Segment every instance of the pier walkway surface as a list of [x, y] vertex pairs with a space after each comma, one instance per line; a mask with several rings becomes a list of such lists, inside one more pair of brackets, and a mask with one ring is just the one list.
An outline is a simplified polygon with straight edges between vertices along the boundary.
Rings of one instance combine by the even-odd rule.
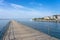
[[56, 38], [55, 38], [41, 32], [31, 28], [17, 22], [13, 20], [10, 22], [9, 28], [5, 34], [3, 38], [3, 40], [60, 40]]

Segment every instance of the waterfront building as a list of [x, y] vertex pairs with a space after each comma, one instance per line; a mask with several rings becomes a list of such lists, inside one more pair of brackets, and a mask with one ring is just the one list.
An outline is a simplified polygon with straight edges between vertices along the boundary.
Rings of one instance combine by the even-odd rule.
[[43, 18], [49, 20], [50, 18], [51, 17], [47, 16]]
[[50, 16], [50, 19], [54, 19], [56, 17]]
[[60, 15], [53, 15], [54, 19], [60, 20]]
[[52, 16], [47, 16], [43, 18], [46, 19], [48, 19], [46, 20], [51, 19], [60, 20], [60, 15], [54, 15]]
[[60, 20], [60, 15], [57, 15], [57, 19]]

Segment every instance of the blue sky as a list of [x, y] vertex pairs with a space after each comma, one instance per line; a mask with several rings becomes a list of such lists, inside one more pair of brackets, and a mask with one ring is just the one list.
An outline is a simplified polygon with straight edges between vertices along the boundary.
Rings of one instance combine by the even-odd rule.
[[0, 18], [31, 18], [38, 17], [49, 16], [57, 14], [60, 14], [60, 0], [0, 0]]

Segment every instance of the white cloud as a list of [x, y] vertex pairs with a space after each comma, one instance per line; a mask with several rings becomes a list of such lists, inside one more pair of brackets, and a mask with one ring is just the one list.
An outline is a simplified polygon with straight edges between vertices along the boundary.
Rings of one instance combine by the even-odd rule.
[[24, 8], [24, 6], [19, 5], [15, 4], [11, 4], [12, 7], [17, 8]]
[[[9, 5], [5, 4], [4, 5], [9, 6], [8, 8], [4, 9], [4, 8], [0, 8], [0, 17], [3, 17], [3, 18], [16, 18], [17, 17], [17, 18], [32, 18], [32, 17], [39, 17], [42, 16], [44, 14], [40, 10], [36, 10], [32, 8], [29, 8], [21, 5], [17, 5], [17, 4], [10, 3]], [[40, 5], [42, 5], [41, 3]], [[2, 1], [3, 2], [3, 1]], [[8, 9], [9, 8], [9, 9]]]
[[38, 16], [41, 16], [39, 14], [40, 12], [34, 10], [26, 11], [30, 9], [25, 10], [17, 9], [9, 9], [11, 10], [5, 9], [1, 9], [0, 12], [0, 17], [5, 18], [30, 18]]
[[14, 4], [10, 4], [12, 8], [14, 8], [18, 10], [29, 11], [33, 10], [33, 9], [20, 5]]

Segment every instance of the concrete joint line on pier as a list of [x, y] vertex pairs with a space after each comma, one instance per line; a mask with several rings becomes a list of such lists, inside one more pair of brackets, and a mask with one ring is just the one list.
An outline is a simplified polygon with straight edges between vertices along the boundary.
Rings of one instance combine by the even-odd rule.
[[8, 31], [6, 32], [3, 38], [3, 40], [60, 40], [60, 39], [55, 38], [43, 33], [33, 29], [19, 23], [13, 20], [10, 22], [10, 23]]

